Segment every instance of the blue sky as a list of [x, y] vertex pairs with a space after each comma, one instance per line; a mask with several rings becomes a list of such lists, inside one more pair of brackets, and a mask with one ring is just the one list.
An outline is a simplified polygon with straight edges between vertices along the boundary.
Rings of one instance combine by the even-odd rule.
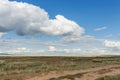
[[[9, 0], [11, 1], [5, 0], [5, 2], [1, 3], [3, 6], [0, 6], [0, 18], [1, 16], [0, 23], [0, 44], [1, 42], [0, 48], [1, 48], [0, 52], [10, 53], [19, 54], [17, 53], [29, 54], [33, 54], [33, 51], [34, 52], [40, 55], [88, 55], [105, 54], [119, 54], [120, 52], [120, 31], [119, 33], [120, 27], [119, 28], [120, 22], [120, 0], [68, 0], [54, 0], [50, 1], [40, 0]], [[44, 27], [43, 29], [40, 28], [46, 26], [46, 24], [43, 25], [38, 24], [40, 23], [42, 24], [45, 19], [46, 19], [46, 21], [52, 20], [53, 25], [49, 26], [43, 31]], [[37, 26], [34, 26], [35, 30], [32, 28], [24, 28], [33, 23], [36, 25], [37, 22]], [[26, 6], [26, 7], [22, 9], [18, 6], [17, 5], [22, 4], [24, 5], [19, 5], [22, 7]], [[36, 27], [41, 29], [41, 30], [37, 32], [37, 31]], [[59, 24], [59, 20], [63, 20], [60, 25]], [[32, 20], [34, 22], [27, 22], [28, 20]], [[15, 10], [12, 6], [17, 6]], [[54, 29], [49, 32], [49, 28]], [[5, 13], [7, 12], [4, 13], [4, 9], [9, 13]], [[10, 7], [3, 7], [5, 6], [3, 5], [7, 5]], [[6, 18], [3, 14], [5, 14], [8, 16]], [[10, 12], [13, 16], [12, 18], [10, 14], [9, 15]], [[26, 12], [29, 16], [25, 16]], [[61, 31], [56, 31], [58, 30], [59, 27]], [[38, 11], [38, 12], [34, 10], [35, 9], [39, 10]], [[10, 47], [6, 47], [7, 46], [12, 46], [12, 48]], [[65, 19], [66, 23], [63, 23]], [[70, 22], [74, 20], [74, 23]], [[5, 51], [6, 48], [9, 50]], [[25, 8], [27, 7], [32, 7], [30, 8]], [[24, 15], [25, 19], [24, 17], [20, 15]], [[14, 25], [13, 23], [9, 21], [13, 21]], [[54, 30], [55, 26], [57, 28]], [[10, 20], [7, 19], [10, 17]], [[6, 21], [6, 24], [3, 23]], [[15, 26], [16, 27], [11, 27], [11, 26]], [[32, 8], [34, 8], [33, 10], [32, 12]], [[49, 18], [49, 20], [47, 19], [46, 18]], [[37, 21], [35, 20], [40, 19]], [[3, 20], [6, 19], [5, 21]], [[59, 26], [62, 25], [64, 26]], [[57, 34], [55, 33], [58, 32]], [[22, 36], [20, 35], [23, 34]]]
[[[61, 1], [55, 0], [51, 1], [37, 0], [15, 0], [17, 1], [21, 1], [36, 5], [37, 6], [38, 6], [44, 9], [48, 12], [50, 17], [53, 18], [58, 14], [64, 15], [66, 17], [70, 19], [75, 21], [76, 22], [80, 25], [84, 27], [86, 31], [86, 34], [94, 35], [98, 37], [102, 37], [110, 34], [116, 35], [119, 34], [120, 16], [120, 1], [118, 0], [98, 0], [100, 1], [92, 0], [69, 0], [71, 1], [63, 0], [59, 0]], [[93, 30], [98, 27], [102, 27], [105, 26], [109, 28], [107, 31], [102, 31], [96, 34], [97, 33], [93, 31]], [[114, 28], [114, 32], [113, 30]]]

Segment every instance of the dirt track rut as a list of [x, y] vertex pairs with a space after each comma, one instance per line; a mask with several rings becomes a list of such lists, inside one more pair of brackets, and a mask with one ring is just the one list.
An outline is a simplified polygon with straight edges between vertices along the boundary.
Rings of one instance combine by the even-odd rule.
[[25, 80], [95, 80], [96, 78], [105, 76], [120, 74], [120, 65], [113, 65], [109, 66], [111, 65], [107, 66], [95, 68], [88, 69], [84, 70], [80, 70], [66, 71], [54, 71], [47, 73], [40, 74], [38, 77], [38, 75], [35, 77], [28, 79]]

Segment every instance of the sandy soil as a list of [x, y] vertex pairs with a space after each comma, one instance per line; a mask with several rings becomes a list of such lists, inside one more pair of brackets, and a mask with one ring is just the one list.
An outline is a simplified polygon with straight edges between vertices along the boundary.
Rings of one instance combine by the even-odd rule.
[[[108, 75], [113, 75], [120, 74], [120, 65], [110, 65], [112, 66], [107, 66], [95, 68], [88, 69], [84, 70], [80, 70], [66, 71], [55, 71], [47, 73], [43, 73], [36, 76], [35, 77], [26, 79], [27, 80], [94, 80], [99, 77], [102, 77]], [[81, 74], [83, 75], [78, 75]], [[72, 75], [72, 79], [71, 77]]]

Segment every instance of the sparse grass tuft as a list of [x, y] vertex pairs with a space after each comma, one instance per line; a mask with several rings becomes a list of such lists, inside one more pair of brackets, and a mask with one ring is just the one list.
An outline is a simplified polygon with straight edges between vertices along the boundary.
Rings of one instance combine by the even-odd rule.
[[101, 77], [95, 80], [120, 80], [120, 75], [116, 75], [114, 76], [109, 76]]
[[111, 69], [102, 69], [96, 72], [99, 74], [103, 74], [108, 73], [112, 71]]

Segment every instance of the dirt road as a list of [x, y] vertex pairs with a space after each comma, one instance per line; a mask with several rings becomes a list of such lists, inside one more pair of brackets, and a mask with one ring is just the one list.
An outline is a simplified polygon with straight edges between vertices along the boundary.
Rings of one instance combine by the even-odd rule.
[[68, 71], [52, 71], [54, 72], [45, 73], [38, 75], [35, 77], [27, 79], [25, 80], [94, 80], [99, 77], [102, 77], [108, 75], [113, 75], [120, 74], [120, 65], [112, 65], [110, 66], [111, 65], [102, 67], [88, 69], [84, 70], [80, 70]]

